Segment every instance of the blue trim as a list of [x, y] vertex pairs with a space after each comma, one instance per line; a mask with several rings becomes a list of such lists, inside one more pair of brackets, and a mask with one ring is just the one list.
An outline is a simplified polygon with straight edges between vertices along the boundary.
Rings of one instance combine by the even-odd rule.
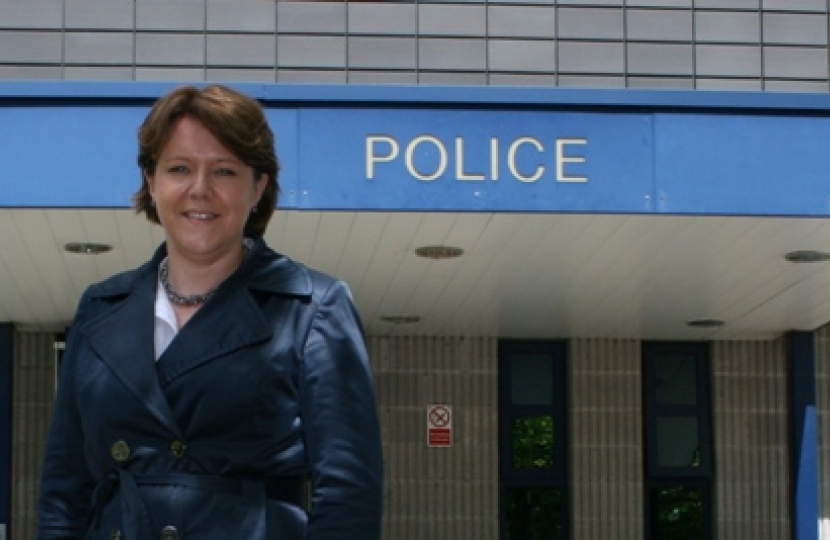
[[14, 329], [13, 324], [3, 323], [0, 326], [0, 524], [5, 524], [7, 533], [9, 534], [11, 518], [12, 468], [12, 423], [13, 393]]
[[[335, 85], [224, 83], [264, 101], [279, 101], [299, 103], [313, 103], [324, 107], [331, 104], [360, 103], [375, 105], [399, 103], [404, 104], [490, 105], [527, 106], [573, 106], [581, 108], [606, 107], [617, 109], [635, 108], [712, 109], [783, 111], [830, 111], [830, 94], [813, 93], [679, 90], [590, 89], [529, 87], [398, 85]], [[2, 81], [0, 85], [0, 98], [44, 99], [123, 100], [142, 100], [153, 99], [182, 84], [204, 85], [208, 83], [173, 82], [169, 83], [150, 82], [30, 81]]]
[[[296, 210], [514, 212], [822, 217], [830, 215], [826, 175], [826, 141], [830, 139], [830, 94], [547, 89], [541, 88], [237, 84], [237, 88], [262, 99], [277, 140], [277, 152], [283, 162], [279, 207]], [[135, 162], [135, 133], [155, 97], [178, 85], [173, 83], [0, 82], [0, 208], [127, 208], [141, 178]]]
[[793, 540], [819, 540], [819, 480], [818, 429], [816, 403], [815, 338], [812, 332], [794, 332], [787, 333], [786, 337], [789, 383], [791, 444], [790, 449], [791, 477], [792, 536]]

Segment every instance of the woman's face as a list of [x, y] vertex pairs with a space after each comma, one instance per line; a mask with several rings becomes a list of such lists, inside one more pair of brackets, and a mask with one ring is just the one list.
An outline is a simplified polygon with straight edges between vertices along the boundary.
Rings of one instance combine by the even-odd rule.
[[266, 184], [265, 175], [255, 180], [253, 168], [243, 163], [227, 149], [196, 118], [184, 117], [174, 124], [169, 140], [160, 153], [154, 174], [147, 176], [149, 191], [155, 204], [160, 221], [166, 232], [168, 253], [173, 257], [182, 257], [197, 263], [209, 264], [227, 257], [237, 256], [241, 249], [244, 227], [251, 211], [256, 205]]

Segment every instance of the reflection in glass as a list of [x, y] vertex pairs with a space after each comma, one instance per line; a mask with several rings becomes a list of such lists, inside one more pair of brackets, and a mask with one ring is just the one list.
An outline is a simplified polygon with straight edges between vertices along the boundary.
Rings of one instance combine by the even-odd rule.
[[655, 360], [654, 376], [655, 380], [655, 397], [657, 405], [695, 405], [697, 401], [696, 361], [694, 356], [658, 356]]
[[704, 538], [704, 526], [702, 493], [700, 489], [676, 486], [653, 488], [651, 493], [652, 501], [652, 507], [656, 513], [653, 517], [653, 528], [656, 533], [653, 537], [657, 540], [699, 540]]
[[554, 421], [551, 415], [535, 416], [519, 417], [514, 420], [512, 433], [513, 461], [513, 468], [520, 469], [549, 468], [553, 466], [554, 430]]
[[513, 354], [511, 358], [511, 400], [514, 405], [551, 405], [553, 401], [553, 364], [551, 356], [547, 354]]
[[549, 488], [512, 488], [507, 490], [505, 504], [505, 539], [510, 540], [559, 540], [563, 539], [562, 514], [562, 494], [560, 490]]
[[696, 417], [668, 416], [659, 416], [657, 420], [657, 449], [658, 467], [682, 468], [701, 467], [700, 446], [698, 432], [698, 421]]

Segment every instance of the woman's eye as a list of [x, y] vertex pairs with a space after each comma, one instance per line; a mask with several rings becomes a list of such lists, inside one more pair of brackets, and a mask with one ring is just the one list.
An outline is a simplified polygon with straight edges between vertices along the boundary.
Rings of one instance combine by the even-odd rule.
[[173, 173], [175, 174], [180, 173], [184, 173], [188, 172], [188, 170], [186, 166], [182, 165], [175, 165], [169, 167], [168, 170], [169, 173]]
[[226, 168], [216, 169], [216, 175], [219, 176], [234, 176], [237, 174], [234, 170]]

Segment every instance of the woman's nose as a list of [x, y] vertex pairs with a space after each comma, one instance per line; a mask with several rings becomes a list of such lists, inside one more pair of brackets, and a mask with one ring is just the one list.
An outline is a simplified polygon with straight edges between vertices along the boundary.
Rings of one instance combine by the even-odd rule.
[[206, 195], [210, 190], [210, 171], [206, 168], [198, 168], [195, 173], [190, 189], [190, 195]]

